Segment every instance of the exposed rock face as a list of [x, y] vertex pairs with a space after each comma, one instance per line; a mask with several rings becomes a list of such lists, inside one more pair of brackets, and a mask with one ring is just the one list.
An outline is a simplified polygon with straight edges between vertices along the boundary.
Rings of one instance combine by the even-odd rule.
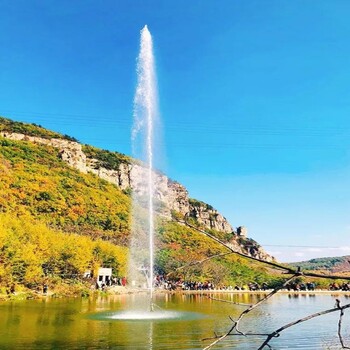
[[48, 139], [16, 133], [0, 132], [0, 136], [13, 140], [17, 140], [28, 141], [35, 143], [42, 144], [54, 147], [59, 149], [62, 160], [66, 162], [71, 166], [85, 173], [87, 172], [86, 163], [86, 156], [82, 151], [82, 147], [79, 143], [62, 139]]
[[208, 228], [223, 232], [228, 233], [234, 232], [234, 230], [228, 222], [225, 217], [224, 217], [216, 210], [210, 206], [202, 202], [195, 201], [191, 200], [190, 203], [190, 216], [196, 218], [198, 222]]
[[[98, 162], [94, 159], [86, 159], [86, 167], [87, 171], [91, 172], [104, 179], [117, 185], [123, 190], [131, 187], [135, 193], [140, 196], [145, 195], [147, 188], [146, 181], [148, 177], [148, 169], [138, 164], [133, 164], [121, 163], [118, 170], [109, 170], [105, 168], [97, 166]], [[153, 172], [153, 177], [156, 184], [155, 193], [155, 198], [164, 204], [162, 214], [170, 217], [172, 209], [184, 215], [189, 212], [189, 203], [188, 192], [184, 186], [171, 180], [166, 176], [157, 172]]]
[[[76, 142], [57, 138], [48, 139], [17, 133], [12, 133], [1, 131], [0, 136], [13, 140], [28, 141], [54, 147], [59, 149], [61, 159], [73, 167], [84, 173], [91, 172], [103, 179], [116, 185], [122, 189], [132, 188], [137, 194], [142, 195], [145, 190], [145, 180], [148, 176], [148, 169], [138, 164], [121, 163], [117, 170], [110, 170], [99, 166], [98, 160], [87, 158], [82, 149], [82, 145]], [[164, 214], [170, 217], [170, 211], [174, 210], [184, 215], [189, 212], [189, 201], [188, 192], [184, 186], [171, 180], [166, 176], [155, 171], [153, 175], [156, 186], [155, 198], [164, 203]]]
[[[241, 241], [239, 239], [235, 241], [234, 245], [239, 251], [239, 249], [249, 256], [262, 260], [269, 261], [274, 261], [275, 259], [264, 251], [264, 250], [258, 243], [253, 240], [247, 239], [245, 239]], [[232, 244], [232, 241], [229, 243]]]
[[190, 205], [189, 201], [188, 192], [186, 188], [182, 185], [177, 182], [168, 179], [168, 198], [167, 196], [168, 205], [172, 207], [173, 210], [182, 214], [183, 215], [187, 214], [190, 210]]
[[243, 226], [239, 226], [238, 228], [237, 226], [237, 234], [238, 236], [247, 237], [247, 228]]
[[[244, 227], [238, 227], [236, 232], [225, 218], [216, 210], [209, 205], [199, 201], [192, 200], [189, 198], [187, 189], [179, 183], [173, 181], [163, 174], [157, 172], [153, 172], [153, 177], [156, 184], [155, 198], [164, 205], [159, 206], [159, 213], [171, 218], [171, 210], [184, 215], [189, 213], [189, 216], [195, 218], [198, 223], [207, 228], [227, 233], [232, 233], [232, 239], [228, 244], [233, 248], [254, 257], [269, 261], [273, 260], [257, 243], [246, 238], [247, 232]], [[1, 131], [0, 136], [13, 140], [28, 141], [58, 148], [61, 159], [71, 166], [84, 173], [90, 172], [95, 174], [101, 178], [118, 186], [123, 190], [130, 188], [140, 196], [144, 195], [147, 188], [145, 181], [148, 177], [148, 169], [139, 164], [125, 162], [121, 162], [116, 170], [111, 170], [100, 166], [98, 159], [88, 158], [82, 150], [82, 145], [77, 142], [55, 138], [48, 139], [16, 133], [12, 133]]]
[[258, 247], [252, 251], [249, 251], [248, 254], [249, 255], [258, 259], [271, 262], [275, 260], [275, 258], [266, 253], [263, 248], [259, 247]]

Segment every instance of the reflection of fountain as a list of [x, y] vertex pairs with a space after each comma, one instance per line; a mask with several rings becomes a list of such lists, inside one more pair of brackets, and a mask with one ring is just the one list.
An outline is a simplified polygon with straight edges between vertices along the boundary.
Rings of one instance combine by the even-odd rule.
[[[137, 67], [138, 81], [134, 101], [134, 123], [132, 132], [133, 150], [134, 157], [142, 160], [146, 166], [145, 172], [137, 175], [142, 178], [137, 180], [139, 185], [137, 189], [134, 188], [133, 197], [133, 229], [130, 250], [131, 261], [130, 262], [131, 278], [135, 284], [142, 285], [140, 279], [143, 274], [146, 279], [150, 295], [150, 308], [153, 312], [154, 251], [154, 196], [155, 188], [153, 172], [154, 164], [154, 130], [155, 120], [157, 116], [157, 97], [152, 38], [146, 25], [141, 31], [141, 41]], [[140, 266], [149, 266], [147, 272], [138, 268]]]
[[153, 322], [150, 322], [149, 329], [149, 349], [147, 350], [153, 350]]

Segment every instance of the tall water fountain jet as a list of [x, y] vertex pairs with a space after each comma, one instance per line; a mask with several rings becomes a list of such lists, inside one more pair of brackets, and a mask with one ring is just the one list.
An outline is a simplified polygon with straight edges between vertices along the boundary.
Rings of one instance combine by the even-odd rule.
[[158, 115], [158, 103], [152, 37], [146, 25], [141, 31], [141, 37], [140, 50], [137, 62], [137, 85], [134, 100], [134, 105], [132, 137], [133, 155], [136, 159], [140, 159], [144, 165], [143, 170], [137, 174], [134, 172], [133, 209], [132, 239], [130, 250], [131, 259], [130, 264], [129, 279], [131, 278], [133, 284], [140, 286], [142, 285], [142, 272], [146, 280], [150, 295], [150, 309], [153, 310], [154, 253], [154, 232], [155, 228], [154, 219], [154, 196], [156, 188], [154, 176], [154, 138], [155, 134], [154, 129]]
[[[154, 276], [154, 250], [155, 212], [162, 213], [162, 203], [156, 198], [161, 197], [160, 185], [161, 177], [155, 169], [159, 163], [161, 143], [158, 107], [158, 101], [152, 38], [146, 25], [141, 31], [141, 38], [140, 51], [137, 62], [137, 86], [134, 101], [134, 118], [132, 132], [133, 157], [141, 161], [133, 165], [130, 176], [133, 190], [132, 230], [130, 248], [129, 271], [128, 275], [129, 285], [142, 288], [148, 286], [149, 295], [132, 295], [132, 304], [124, 310], [99, 313], [91, 316], [92, 319], [109, 321], [113, 320], [124, 322], [136, 320], [150, 322], [149, 350], [153, 345], [153, 321], [168, 320], [186, 320], [197, 319], [202, 316], [195, 313], [164, 309], [154, 304], [153, 299], [154, 290], [153, 286]], [[147, 304], [148, 310], [144, 309]]]

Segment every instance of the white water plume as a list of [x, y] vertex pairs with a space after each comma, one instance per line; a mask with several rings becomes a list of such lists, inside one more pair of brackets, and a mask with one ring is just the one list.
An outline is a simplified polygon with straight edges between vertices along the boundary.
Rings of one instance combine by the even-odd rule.
[[132, 236], [130, 250], [131, 259], [130, 264], [129, 279], [134, 282], [135, 286], [142, 286], [142, 274], [144, 274], [143, 278], [146, 282], [150, 291], [151, 309], [152, 307], [154, 272], [154, 196], [155, 190], [154, 167], [154, 128], [155, 122], [158, 117], [158, 108], [156, 80], [152, 38], [146, 25], [141, 31], [141, 37], [140, 50], [137, 62], [137, 85], [134, 100], [134, 111], [133, 115], [134, 121], [132, 131], [132, 138], [133, 156], [141, 161], [144, 165], [143, 171], [138, 174], [139, 180], [137, 178], [138, 188], [133, 190], [133, 213]]

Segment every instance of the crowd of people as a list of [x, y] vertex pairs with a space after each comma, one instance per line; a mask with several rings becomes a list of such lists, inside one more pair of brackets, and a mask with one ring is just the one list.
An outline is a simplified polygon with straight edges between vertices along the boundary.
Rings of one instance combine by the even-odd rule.
[[235, 286], [222, 284], [216, 285], [211, 281], [199, 282], [191, 280], [190, 281], [182, 280], [173, 280], [169, 279], [162, 275], [156, 275], [154, 283], [155, 287], [167, 290], [200, 290], [198, 291], [205, 290], [247, 290], [254, 291], [263, 290], [267, 290], [271, 288], [268, 284], [264, 282], [260, 286], [257, 282], [252, 282], [247, 285], [242, 286], [236, 285]]
[[[211, 281], [206, 281], [202, 282], [190, 280], [173, 280], [168, 278], [164, 275], [156, 275], [154, 278], [154, 287], [157, 288], [172, 291], [178, 290], [189, 291], [227, 290], [228, 291], [240, 290], [259, 291], [264, 291], [274, 288], [265, 282], [259, 284], [256, 282], [251, 282], [245, 285], [223, 285], [225, 284], [216, 285]], [[299, 282], [291, 282], [284, 287], [288, 291], [314, 291], [317, 285], [313, 282], [297, 283]], [[112, 278], [101, 284], [96, 283], [96, 288], [103, 290], [111, 286], [127, 286], [127, 281], [125, 276], [120, 278]], [[341, 284], [335, 282], [330, 284], [328, 289], [332, 291], [350, 291], [350, 283], [345, 282]], [[42, 292], [47, 293], [47, 287], [46, 289]]]
[[96, 283], [95, 287], [97, 290], [100, 289], [103, 291], [106, 290], [107, 287], [116, 286], [124, 286], [124, 288], [127, 284], [127, 280], [126, 277], [122, 277], [118, 278], [119, 277], [114, 277], [110, 279], [109, 278], [104, 281], [96, 281]]
[[157, 275], [155, 278], [155, 284], [154, 282], [155, 287], [156, 287], [167, 290], [212, 290], [216, 289], [216, 287], [213, 282], [209, 281], [201, 282], [194, 281], [174, 280], [168, 279], [166, 276], [162, 275]]
[[350, 291], [350, 283], [348, 283], [344, 282], [343, 284], [333, 283], [330, 284], [329, 287], [330, 290], [335, 290]]

